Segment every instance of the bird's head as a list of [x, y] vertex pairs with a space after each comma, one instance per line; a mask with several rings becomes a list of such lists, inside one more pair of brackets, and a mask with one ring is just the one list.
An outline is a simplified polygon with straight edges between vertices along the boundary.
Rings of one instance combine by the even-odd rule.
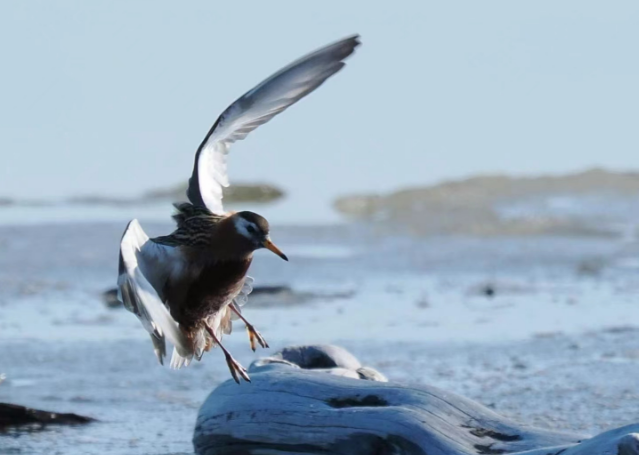
[[265, 218], [255, 213], [247, 211], [242, 211], [232, 215], [233, 222], [236, 232], [252, 245], [254, 250], [265, 248], [273, 252], [286, 261], [288, 261], [287, 256], [271, 241], [269, 233], [269, 224]]

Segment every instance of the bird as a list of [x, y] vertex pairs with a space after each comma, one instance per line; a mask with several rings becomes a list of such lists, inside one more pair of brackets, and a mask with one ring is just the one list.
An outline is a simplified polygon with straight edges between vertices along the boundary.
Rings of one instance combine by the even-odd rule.
[[118, 298], [128, 310], [136, 315], [150, 336], [155, 354], [162, 366], [167, 355], [166, 340], [173, 345], [170, 366], [175, 369], [188, 366], [194, 359], [200, 361], [204, 353], [219, 345], [232, 377], [239, 384], [241, 379], [251, 382], [247, 371], [222, 344], [223, 335], [231, 333], [233, 320], [241, 319], [248, 331], [250, 347], [255, 352], [256, 344], [268, 349], [266, 340], [244, 316], [241, 309], [252, 290], [253, 278], [247, 275], [255, 250], [266, 248], [288, 262], [287, 256], [271, 241], [269, 222], [263, 217], [251, 211], [225, 212], [222, 202], [222, 189], [229, 186], [227, 171], [227, 157], [230, 145], [245, 138], [248, 134], [312, 92], [345, 66], [344, 60], [351, 55], [360, 44], [360, 35], [353, 35], [309, 53], [273, 74], [236, 100], [222, 112], [197, 148], [193, 168], [186, 194], [188, 201], [174, 204], [176, 228], [171, 234], [150, 239], [136, 218], [129, 222], [121, 238], [117, 284]]

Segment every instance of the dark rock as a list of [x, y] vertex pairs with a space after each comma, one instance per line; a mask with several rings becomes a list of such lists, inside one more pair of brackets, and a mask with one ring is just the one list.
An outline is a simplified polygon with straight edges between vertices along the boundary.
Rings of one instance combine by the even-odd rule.
[[483, 290], [482, 291], [485, 296], [489, 297], [489, 298], [494, 296], [495, 294], [495, 289], [492, 285], [488, 284], [483, 288]]
[[105, 304], [108, 308], [119, 308], [123, 307], [123, 303], [118, 300], [117, 295], [117, 289], [113, 288], [103, 292], [102, 297]]
[[258, 295], [262, 294], [269, 295], [282, 293], [287, 292], [291, 292], [291, 288], [289, 286], [279, 285], [274, 285], [270, 286], [256, 286], [253, 290], [251, 294], [254, 295]]
[[0, 403], [0, 429], [8, 427], [15, 427], [29, 425], [48, 425], [52, 424], [59, 425], [75, 425], [93, 422], [95, 419], [71, 413], [59, 413], [28, 408], [23, 406], [5, 403]]
[[352, 298], [356, 292], [352, 290], [321, 292], [317, 292], [299, 291], [287, 286], [255, 286], [250, 296], [250, 304], [263, 308], [293, 306], [300, 305], [315, 300], [329, 301]]
[[[353, 296], [356, 292], [350, 290], [344, 291], [330, 292], [322, 293], [297, 291], [285, 285], [268, 285], [266, 286], [255, 286], [250, 295], [250, 301], [252, 305], [258, 306], [263, 308], [289, 306], [303, 304], [315, 299], [321, 299], [326, 301], [349, 298]], [[106, 306], [110, 308], [121, 308], [122, 304], [117, 298], [117, 289], [113, 288], [107, 290], [102, 293], [102, 299]]]

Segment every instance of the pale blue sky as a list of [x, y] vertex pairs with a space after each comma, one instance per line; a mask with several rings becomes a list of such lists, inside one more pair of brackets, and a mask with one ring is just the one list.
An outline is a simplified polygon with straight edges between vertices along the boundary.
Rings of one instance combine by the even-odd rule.
[[230, 102], [274, 71], [307, 52], [352, 33], [361, 33], [363, 44], [345, 69], [320, 89], [233, 147], [229, 165], [232, 181], [271, 181], [316, 204], [346, 192], [385, 191], [479, 173], [559, 173], [597, 165], [621, 170], [638, 168], [638, 1], [471, 1], [407, 2], [333, 1], [309, 2], [28, 1], [0, 3], [0, 141], [4, 165], [0, 167], [0, 196], [54, 198], [77, 194], [134, 195], [151, 188], [176, 184], [189, 176], [196, 147], [216, 117]]

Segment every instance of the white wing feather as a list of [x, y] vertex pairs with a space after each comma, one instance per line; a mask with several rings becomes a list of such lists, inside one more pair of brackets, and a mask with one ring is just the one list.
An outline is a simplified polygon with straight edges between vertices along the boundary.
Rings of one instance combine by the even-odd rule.
[[313, 91], [344, 66], [343, 60], [353, 53], [355, 49], [360, 43], [357, 35], [327, 46], [305, 56], [279, 71], [242, 96], [227, 108], [217, 120], [201, 144], [196, 155], [193, 172], [187, 192], [188, 199], [195, 205], [204, 205], [214, 213], [223, 214], [222, 197], [222, 188], [229, 186], [226, 163], [229, 145], [238, 140], [244, 139], [249, 133]]
[[159, 296], [159, 289], [171, 272], [171, 268], [175, 266], [175, 261], [167, 260], [171, 253], [168, 247], [151, 242], [141, 227], [137, 220], [132, 220], [127, 227], [122, 237], [120, 249], [120, 266], [118, 282], [119, 297], [127, 309], [137, 315], [145, 329], [150, 333], [156, 352], [161, 363], [165, 353], [164, 344], [165, 337], [171, 342], [182, 357], [190, 359], [193, 353], [177, 322], [173, 318]]

